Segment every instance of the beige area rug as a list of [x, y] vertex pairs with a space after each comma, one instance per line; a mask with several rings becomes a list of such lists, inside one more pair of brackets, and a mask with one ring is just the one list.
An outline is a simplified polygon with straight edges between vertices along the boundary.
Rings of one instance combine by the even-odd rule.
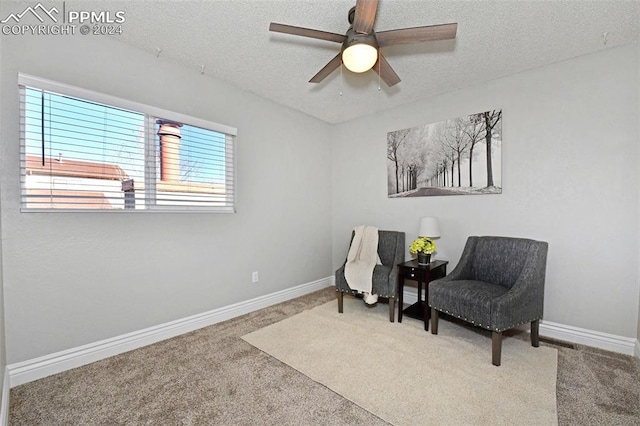
[[440, 319], [438, 336], [424, 330], [422, 322], [406, 317], [401, 324], [388, 322], [388, 306], [380, 304], [374, 308], [367, 308], [360, 299], [345, 297], [344, 314], [337, 313], [337, 301], [330, 302], [243, 336], [244, 340], [383, 419], [395, 425], [557, 425], [556, 394], [557, 349], [546, 347], [533, 348], [529, 342], [514, 338], [504, 338], [501, 367], [491, 365], [491, 339], [483, 333]]

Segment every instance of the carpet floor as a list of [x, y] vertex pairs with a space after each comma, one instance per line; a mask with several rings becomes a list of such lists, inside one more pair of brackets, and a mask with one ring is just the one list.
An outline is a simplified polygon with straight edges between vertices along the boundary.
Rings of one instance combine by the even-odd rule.
[[[283, 363], [248, 344], [241, 336], [335, 299], [333, 287], [180, 336], [13, 388], [10, 394], [10, 425], [325, 425], [389, 425], [385, 421]], [[635, 358], [579, 345], [571, 345], [543, 340], [541, 344], [558, 349], [557, 398], [558, 425], [640, 425], [640, 361]], [[515, 333], [511, 338], [524, 339], [526, 333]], [[487, 353], [490, 349], [490, 340], [487, 340]]]

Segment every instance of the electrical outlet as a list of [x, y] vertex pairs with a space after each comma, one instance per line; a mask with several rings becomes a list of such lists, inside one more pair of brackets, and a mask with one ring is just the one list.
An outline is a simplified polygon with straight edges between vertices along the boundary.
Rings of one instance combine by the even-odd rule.
[[255, 283], [259, 281], [259, 276], [257, 271], [256, 271], [252, 273], [252, 282]]

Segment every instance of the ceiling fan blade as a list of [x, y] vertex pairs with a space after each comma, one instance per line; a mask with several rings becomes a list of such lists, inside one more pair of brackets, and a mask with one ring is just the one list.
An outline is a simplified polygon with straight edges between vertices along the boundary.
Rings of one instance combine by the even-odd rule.
[[376, 38], [380, 47], [384, 47], [401, 44], [407, 44], [431, 41], [453, 39], [456, 37], [457, 27], [457, 23], [446, 24], [418, 27], [399, 29], [380, 32], [376, 33]]
[[372, 32], [375, 20], [378, 3], [378, 0], [357, 0], [354, 20], [353, 25], [354, 32], [361, 34], [369, 34]]
[[277, 32], [306, 37], [342, 43], [346, 40], [346, 36], [340, 34], [317, 30], [281, 24], [271, 22], [269, 30], [273, 32]]
[[379, 58], [373, 68], [375, 72], [379, 74], [381, 79], [387, 84], [387, 86], [391, 87], [400, 82], [401, 80], [394, 70], [386, 60], [382, 54], [379, 54]]
[[323, 80], [342, 64], [341, 53], [339, 53], [316, 74], [309, 82], [312, 83], [319, 83]]

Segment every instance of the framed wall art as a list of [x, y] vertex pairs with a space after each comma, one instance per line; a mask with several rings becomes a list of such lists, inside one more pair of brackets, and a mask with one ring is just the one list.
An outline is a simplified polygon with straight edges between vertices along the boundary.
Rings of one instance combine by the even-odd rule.
[[498, 194], [502, 192], [501, 168], [502, 124], [502, 110], [491, 110], [430, 124], [389, 132], [387, 136], [388, 197]]

